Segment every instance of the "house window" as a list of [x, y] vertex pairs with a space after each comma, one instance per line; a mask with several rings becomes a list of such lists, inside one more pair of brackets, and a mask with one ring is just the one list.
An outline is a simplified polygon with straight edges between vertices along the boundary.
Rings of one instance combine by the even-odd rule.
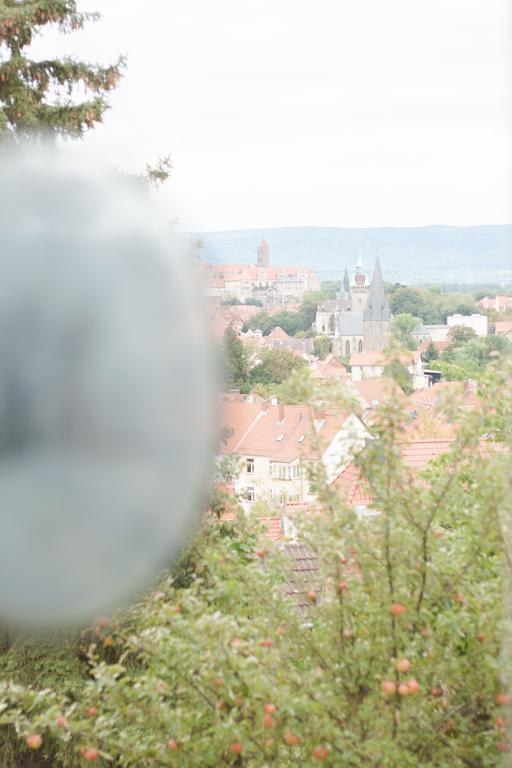
[[345, 353], [347, 357], [350, 356], [350, 342], [348, 341], [346, 341], [345, 346]]
[[361, 353], [362, 353], [363, 349], [363, 345], [362, 340], [359, 340], [358, 345], [358, 352]]
[[254, 502], [255, 500], [255, 488], [251, 486], [246, 487], [246, 492], [245, 494], [246, 500], [250, 502]]
[[246, 464], [246, 472], [249, 474], [254, 474], [255, 468], [254, 463], [254, 459], [252, 458], [248, 458]]
[[286, 467], [282, 465], [279, 468], [279, 478], [282, 479], [286, 479]]

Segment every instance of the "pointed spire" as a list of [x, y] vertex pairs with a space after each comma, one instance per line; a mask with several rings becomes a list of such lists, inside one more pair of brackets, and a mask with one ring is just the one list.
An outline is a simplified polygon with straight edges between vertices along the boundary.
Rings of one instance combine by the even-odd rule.
[[363, 265], [362, 258], [360, 250], [359, 252], [358, 259], [356, 265], [356, 272], [357, 274], [361, 274], [363, 269]]
[[345, 266], [345, 270], [343, 280], [343, 288], [346, 293], [350, 293], [350, 281], [347, 268]]
[[373, 276], [371, 283], [366, 305], [363, 315], [363, 319], [377, 321], [391, 319], [391, 313], [386, 299], [383, 279], [379, 259], [377, 258], [375, 264]]

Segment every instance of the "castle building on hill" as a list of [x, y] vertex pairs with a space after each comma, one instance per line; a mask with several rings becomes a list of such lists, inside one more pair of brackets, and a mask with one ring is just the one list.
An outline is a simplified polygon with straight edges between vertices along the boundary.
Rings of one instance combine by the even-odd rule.
[[209, 264], [202, 262], [205, 295], [223, 301], [235, 298], [243, 302], [247, 299], [259, 299], [265, 306], [284, 305], [300, 302], [306, 293], [321, 290], [320, 279], [313, 270], [299, 266], [270, 266], [270, 247], [264, 238], [256, 249], [256, 264]]
[[382, 350], [386, 345], [389, 338], [392, 316], [386, 299], [380, 263], [377, 258], [371, 282], [369, 282], [364, 270], [361, 258], [356, 263], [356, 270], [351, 282], [346, 268], [341, 288], [336, 299], [325, 302], [318, 307], [316, 318], [316, 330], [318, 334], [331, 336], [333, 340], [333, 353], [339, 357], [349, 357], [354, 353], [368, 352]]

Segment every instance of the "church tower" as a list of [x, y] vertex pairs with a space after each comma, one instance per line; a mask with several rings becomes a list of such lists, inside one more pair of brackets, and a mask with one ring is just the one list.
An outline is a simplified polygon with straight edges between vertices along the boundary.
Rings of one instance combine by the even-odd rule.
[[391, 312], [385, 294], [384, 284], [379, 259], [376, 259], [373, 276], [365, 307], [363, 313], [363, 351], [378, 351], [385, 347], [389, 337], [391, 320]]
[[345, 267], [344, 275], [341, 286], [339, 290], [336, 294], [336, 300], [345, 300], [348, 302], [350, 298], [350, 281], [347, 268]]
[[355, 273], [350, 292], [351, 300], [351, 311], [356, 312], [361, 312], [366, 305], [367, 297], [368, 297], [369, 285], [365, 274], [363, 270], [363, 266], [361, 256], [359, 255], [356, 267], [356, 273]]
[[263, 237], [257, 249], [257, 266], [265, 268], [269, 266], [269, 247], [267, 243]]

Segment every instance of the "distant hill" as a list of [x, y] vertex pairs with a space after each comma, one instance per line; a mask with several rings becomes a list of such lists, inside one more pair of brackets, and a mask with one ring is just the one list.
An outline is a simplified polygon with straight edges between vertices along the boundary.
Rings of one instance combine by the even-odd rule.
[[315, 269], [322, 280], [340, 278], [346, 265], [352, 271], [360, 251], [367, 272], [371, 272], [376, 255], [380, 258], [385, 281], [394, 282], [453, 284], [489, 284], [504, 285], [512, 282], [512, 225], [485, 225], [470, 227], [432, 226], [417, 228], [337, 228], [311, 227], [256, 229], [193, 233], [204, 240], [203, 259], [216, 263], [255, 263], [256, 247], [263, 235], [269, 243], [271, 264], [284, 265], [303, 265]]

